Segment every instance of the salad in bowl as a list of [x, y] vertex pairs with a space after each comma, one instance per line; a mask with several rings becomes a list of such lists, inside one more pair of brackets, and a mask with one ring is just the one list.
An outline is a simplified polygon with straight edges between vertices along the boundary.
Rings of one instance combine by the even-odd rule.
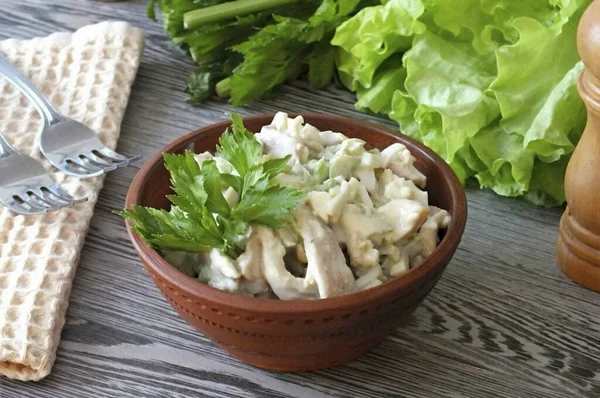
[[365, 141], [332, 131], [321, 131], [298, 116], [291, 119], [286, 113], [280, 112], [256, 134], [249, 132], [238, 115], [232, 115], [232, 127], [223, 133], [215, 152], [165, 154], [164, 159], [174, 194], [169, 196], [170, 210], [135, 205], [121, 213], [131, 224], [132, 229], [150, 246], [158, 250], [166, 260], [182, 272], [215, 288], [242, 295], [285, 300], [330, 298], [372, 288], [402, 275], [428, 257], [439, 243], [439, 231], [447, 228], [451, 220], [448, 211], [429, 204], [426, 177], [415, 166], [415, 159], [407, 147], [398, 141], [381, 150], [369, 149]]

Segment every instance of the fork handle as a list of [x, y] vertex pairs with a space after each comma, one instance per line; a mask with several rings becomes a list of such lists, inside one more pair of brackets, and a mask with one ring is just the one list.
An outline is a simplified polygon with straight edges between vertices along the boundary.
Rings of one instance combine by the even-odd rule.
[[0, 55], [0, 75], [4, 77], [24, 94], [36, 107], [40, 113], [46, 125], [50, 125], [62, 118], [62, 116], [56, 109], [33, 84], [30, 80], [25, 77], [1, 52]]

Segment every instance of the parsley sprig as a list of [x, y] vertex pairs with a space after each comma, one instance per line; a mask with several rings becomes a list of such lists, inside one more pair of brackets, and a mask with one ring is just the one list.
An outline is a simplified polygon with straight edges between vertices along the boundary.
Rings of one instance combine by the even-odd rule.
[[[237, 174], [220, 173], [214, 160], [205, 160], [200, 166], [192, 153], [178, 154], [164, 154], [165, 166], [171, 175], [171, 184], [175, 194], [167, 197], [172, 204], [171, 211], [136, 205], [119, 213], [131, 222], [133, 230], [151, 246], [159, 249], [190, 252], [197, 252], [218, 248], [234, 259], [240, 253], [237, 244], [252, 223], [278, 228], [282, 227], [305, 196], [303, 192], [293, 188], [278, 185], [272, 178], [286, 170], [289, 157], [262, 160], [262, 146], [244, 126], [241, 116], [233, 114], [231, 132], [228, 128], [220, 138], [217, 152], [234, 167]], [[239, 202], [231, 207], [221, 192], [229, 186], [239, 194]]]

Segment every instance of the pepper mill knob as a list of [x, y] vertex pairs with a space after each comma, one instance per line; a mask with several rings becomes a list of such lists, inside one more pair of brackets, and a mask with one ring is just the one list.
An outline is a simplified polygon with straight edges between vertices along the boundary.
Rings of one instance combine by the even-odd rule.
[[559, 265], [567, 276], [583, 286], [600, 292], [600, 0], [595, 0], [587, 9], [583, 15], [578, 26], [577, 39], [578, 52], [585, 66], [578, 83], [578, 91], [587, 108], [587, 123], [582, 136], [570, 160], [565, 177], [565, 189], [567, 207], [560, 221], [557, 251]]

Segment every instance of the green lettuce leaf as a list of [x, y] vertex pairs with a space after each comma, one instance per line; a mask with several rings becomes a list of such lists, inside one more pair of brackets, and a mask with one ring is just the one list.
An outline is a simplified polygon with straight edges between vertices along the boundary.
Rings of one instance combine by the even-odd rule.
[[353, 90], [357, 89], [359, 84], [367, 88], [371, 87], [372, 80], [376, 70], [389, 56], [397, 52], [402, 52], [410, 48], [415, 33], [422, 33], [425, 29], [425, 25], [417, 20], [425, 10], [421, 0], [390, 0], [385, 5], [364, 8], [355, 16], [339, 26], [331, 42], [334, 46], [338, 46], [345, 51], [340, 53], [337, 60], [338, 70], [352, 78], [349, 85]]
[[500, 45], [492, 40], [492, 31], [495, 24], [493, 16], [485, 12], [481, 6], [482, 0], [469, 0], [455, 1], [451, 0], [443, 1], [434, 1], [430, 0], [431, 12], [435, 25], [450, 32], [457, 38], [461, 38], [467, 41], [471, 41], [474, 49], [481, 53], [486, 53], [491, 49], [497, 48]]
[[530, 185], [530, 190], [524, 196], [525, 199], [534, 204], [541, 206], [558, 206], [565, 202], [565, 194], [563, 182], [565, 176], [566, 170], [570, 156], [568, 155], [562, 157], [558, 160], [551, 163], [547, 163], [539, 160], [535, 162]]
[[407, 71], [402, 65], [402, 60], [400, 56], [393, 56], [387, 60], [377, 72], [373, 79], [373, 83], [369, 89], [359, 85], [356, 92], [357, 96], [356, 108], [364, 111], [368, 110], [374, 113], [387, 114], [392, 112], [392, 104], [393, 98], [397, 90], [405, 91], [404, 84], [407, 75]]
[[524, 1], [502, 0], [427, 0], [415, 1], [389, 0], [376, 7], [365, 8], [338, 28], [332, 42], [337, 48], [336, 62], [341, 82], [357, 94], [356, 107], [360, 110], [383, 114], [399, 123], [402, 132], [423, 142], [446, 160], [462, 181], [474, 178], [482, 188], [489, 188], [500, 195], [523, 198], [538, 205], [557, 205], [564, 202], [563, 181], [567, 162], [583, 131], [586, 111], [577, 91], [576, 81], [583, 69], [576, 50], [576, 32], [580, 16], [592, 0], [538, 0]]
[[421, 139], [420, 120], [415, 120], [415, 113], [418, 107], [413, 98], [409, 96], [405, 89], [399, 89], [394, 92], [392, 99], [391, 110], [389, 117], [400, 125], [401, 132], [415, 139]]
[[[407, 78], [405, 84], [408, 93], [417, 103], [437, 112], [441, 115], [441, 128], [436, 129], [436, 137], [429, 140], [445, 141], [445, 149], [440, 152], [442, 156], [451, 163], [457, 151], [463, 147], [467, 140], [492, 121], [500, 114], [496, 100], [485, 92], [496, 76], [494, 54], [484, 56], [478, 55], [470, 44], [448, 41], [428, 32], [415, 38], [413, 46], [404, 56], [404, 61], [407, 71]], [[428, 133], [421, 136], [430, 135], [431, 128], [427, 128]]]
[[482, 187], [491, 189], [502, 196], [519, 196], [528, 190], [534, 162], [534, 154], [523, 146], [523, 137], [517, 134], [505, 134], [498, 125], [494, 124], [482, 130], [470, 140], [472, 146], [477, 156], [486, 165], [486, 170], [475, 174]]
[[542, 107], [525, 133], [524, 144], [527, 148], [535, 152], [542, 161], [549, 162], [556, 161], [564, 155], [572, 152], [582, 133], [585, 125], [586, 111], [582, 101], [577, 91], [577, 80], [584, 68], [583, 64], [580, 60], [551, 91]]
[[494, 95], [498, 101], [502, 114], [501, 126], [509, 133], [525, 134], [542, 108], [553, 89], [575, 65], [579, 61], [576, 44], [576, 37], [577, 19], [572, 19], [559, 33], [550, 27], [546, 27], [536, 20], [529, 18], [519, 18], [513, 23], [520, 34], [519, 40], [515, 45], [505, 46], [496, 51], [498, 70], [498, 76], [490, 87], [490, 93]]

